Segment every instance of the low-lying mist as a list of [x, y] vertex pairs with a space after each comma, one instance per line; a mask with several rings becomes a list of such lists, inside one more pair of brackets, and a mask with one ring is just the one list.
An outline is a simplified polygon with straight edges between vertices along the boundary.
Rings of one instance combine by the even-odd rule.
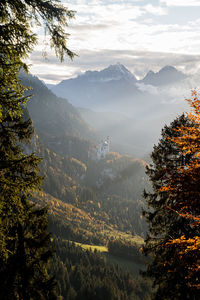
[[134, 156], [142, 158], [151, 152], [154, 144], [158, 141], [161, 131], [165, 124], [168, 124], [173, 121], [175, 117], [183, 113], [188, 106], [186, 100], [184, 99], [190, 96], [191, 89], [182, 83], [173, 86], [159, 87], [147, 86], [144, 93], [138, 97], [133, 98], [132, 103], [124, 105], [123, 102], [114, 107], [109, 107], [109, 112], [103, 105], [101, 110], [99, 106], [97, 111], [85, 108], [78, 108], [82, 116], [91, 126], [95, 128], [99, 136], [102, 137], [110, 136], [111, 142], [111, 147], [113, 151], [130, 154]]
[[141, 158], [145, 157], [151, 153], [153, 146], [158, 141], [161, 131], [165, 124], [172, 122], [177, 116], [182, 114], [189, 107], [184, 99], [190, 97], [191, 89], [198, 87], [198, 75], [191, 76], [187, 76], [173, 67], [167, 66], [156, 73], [150, 71], [143, 80], [137, 80], [134, 75], [121, 64], [112, 65], [101, 71], [89, 71], [73, 79], [63, 81], [52, 89], [57, 95], [68, 98], [66, 99], [78, 108], [82, 116], [97, 132], [99, 138], [110, 137], [112, 151], [118, 151], [122, 153], [126, 153]]

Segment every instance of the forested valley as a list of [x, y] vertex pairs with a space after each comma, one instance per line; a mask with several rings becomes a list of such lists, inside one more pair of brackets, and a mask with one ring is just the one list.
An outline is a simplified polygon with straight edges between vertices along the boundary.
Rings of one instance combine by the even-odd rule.
[[[138, 79], [119, 62], [100, 71], [86, 71], [56, 85], [46, 83], [30, 73], [29, 59], [34, 47], [44, 45], [43, 56], [48, 60], [47, 46], [53, 49], [59, 61], [63, 63], [66, 58], [75, 59], [78, 55], [68, 47], [69, 33], [65, 31], [77, 12], [68, 9], [63, 1], [49, 0], [2, 0], [0, 4], [0, 299], [5, 300], [138, 300], [182, 300], [186, 299], [197, 300], [200, 296], [200, 192], [199, 188], [200, 168], [200, 95], [197, 88], [186, 101], [191, 110], [182, 111], [186, 105], [173, 98], [176, 93], [194, 83], [193, 78], [171, 66], [162, 67], [158, 72], [149, 71], [143, 79]], [[138, 18], [143, 14], [168, 13], [167, 5], [172, 5], [167, 1], [160, 1], [159, 11], [152, 6], [138, 7]], [[169, 124], [163, 126], [159, 138], [150, 136], [158, 133], [157, 125], [162, 124], [165, 117]], [[72, 26], [72, 30], [88, 31], [88, 24], [82, 26]], [[83, 19], [86, 14], [84, 4], [78, 1]], [[95, 30], [108, 28], [95, 22]], [[93, 59], [92, 52], [83, 50], [83, 55], [89, 55]], [[92, 10], [96, 7], [98, 1], [92, 1]], [[41, 42], [41, 32], [44, 28], [44, 41]], [[37, 50], [34, 54], [37, 62], [38, 56]], [[134, 54], [134, 59], [138, 58], [139, 52]], [[149, 146], [153, 148], [149, 155]], [[152, 21], [148, 19], [148, 27]]]
[[57, 293], [65, 299], [104, 299], [136, 299], [147, 298], [150, 290], [150, 283], [142, 277], [138, 278], [140, 269], [144, 269], [145, 260], [141, 252], [146, 230], [146, 226], [142, 211], [145, 205], [142, 196], [143, 188], [149, 184], [145, 172], [146, 162], [140, 159], [136, 159], [128, 155], [111, 152], [99, 160], [88, 155], [99, 141], [94, 130], [86, 124], [76, 109], [65, 100], [57, 97], [37, 78], [31, 75], [21, 74], [21, 79], [24, 85], [33, 87], [30, 93], [33, 95], [28, 103], [26, 112], [33, 121], [35, 132], [30, 145], [26, 149], [27, 153], [35, 150], [37, 156], [43, 158], [40, 165], [41, 173], [44, 179], [41, 191], [33, 192], [32, 201], [42, 207], [48, 206], [48, 215], [49, 229], [54, 240], [55, 256], [51, 268], [52, 274], [56, 274], [56, 278], [58, 282]]

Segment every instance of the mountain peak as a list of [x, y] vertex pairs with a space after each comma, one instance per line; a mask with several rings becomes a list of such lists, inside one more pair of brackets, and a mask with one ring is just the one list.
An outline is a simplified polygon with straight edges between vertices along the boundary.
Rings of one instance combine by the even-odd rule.
[[179, 72], [175, 67], [168, 65], [164, 67], [158, 72], [160, 73], [173, 72], [176, 73], [174, 72]]
[[177, 70], [175, 67], [167, 65], [168, 66], [163, 67], [159, 72], [154, 73], [153, 71], [149, 71], [142, 81], [143, 82], [146, 84], [154, 85], [155, 86], [172, 84], [170, 83], [175, 82], [182, 80], [186, 78], [186, 75], [183, 73]]
[[148, 79], [155, 75], [155, 73], [151, 70], [149, 71], [148, 72], [145, 77], [144, 77], [142, 81], [146, 82], [146, 81], [150, 80]]
[[103, 70], [107, 70], [107, 69], [115, 71], [124, 73], [125, 72], [131, 73], [130, 72], [125, 66], [118, 62], [118, 63], [108, 66], [106, 69]]
[[118, 62], [119, 63], [113, 64], [99, 71], [87, 71], [81, 75], [80, 74], [79, 78], [84, 79], [91, 82], [106, 82], [119, 80], [123, 80], [123, 79], [127, 80], [131, 80], [136, 81], [136, 79], [135, 77], [125, 66]]
[[111, 65], [104, 69], [99, 72], [99, 74], [101, 78], [106, 80], [107, 81], [113, 80], [128, 79], [134, 79], [132, 80], [136, 81], [136, 79], [134, 76], [125, 66], [118, 62], [118, 63]]

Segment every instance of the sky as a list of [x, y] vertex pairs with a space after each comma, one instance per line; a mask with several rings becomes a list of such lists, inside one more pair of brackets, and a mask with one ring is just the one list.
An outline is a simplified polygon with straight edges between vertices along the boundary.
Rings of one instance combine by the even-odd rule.
[[[171, 65], [184, 72], [189, 74], [200, 73], [200, 0], [100, 0], [73, 0], [69, 1], [63, 0], [62, 2], [68, 9], [76, 11], [75, 18], [69, 21], [66, 31], [70, 34], [68, 41], [68, 47], [78, 55], [72, 61], [66, 57], [64, 63], [60, 63], [52, 50], [47, 47], [48, 37], [44, 37], [43, 32], [38, 31], [39, 38], [38, 43], [28, 61], [31, 66], [30, 71], [41, 79], [47, 83], [56, 84], [62, 80], [74, 77], [88, 70], [99, 70], [118, 62], [125, 65], [138, 79], [142, 79], [149, 70], [157, 71], [161, 68], [167, 65]], [[43, 52], [47, 52], [47, 58], [43, 57]]]

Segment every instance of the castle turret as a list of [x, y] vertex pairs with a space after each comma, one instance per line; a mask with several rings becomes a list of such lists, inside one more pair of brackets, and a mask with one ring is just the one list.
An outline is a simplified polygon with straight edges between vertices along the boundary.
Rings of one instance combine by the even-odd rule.
[[108, 136], [107, 139], [103, 141], [100, 141], [102, 142], [98, 145], [97, 154], [97, 159], [105, 158], [105, 156], [109, 153], [110, 149], [109, 150], [110, 146], [110, 141]]

